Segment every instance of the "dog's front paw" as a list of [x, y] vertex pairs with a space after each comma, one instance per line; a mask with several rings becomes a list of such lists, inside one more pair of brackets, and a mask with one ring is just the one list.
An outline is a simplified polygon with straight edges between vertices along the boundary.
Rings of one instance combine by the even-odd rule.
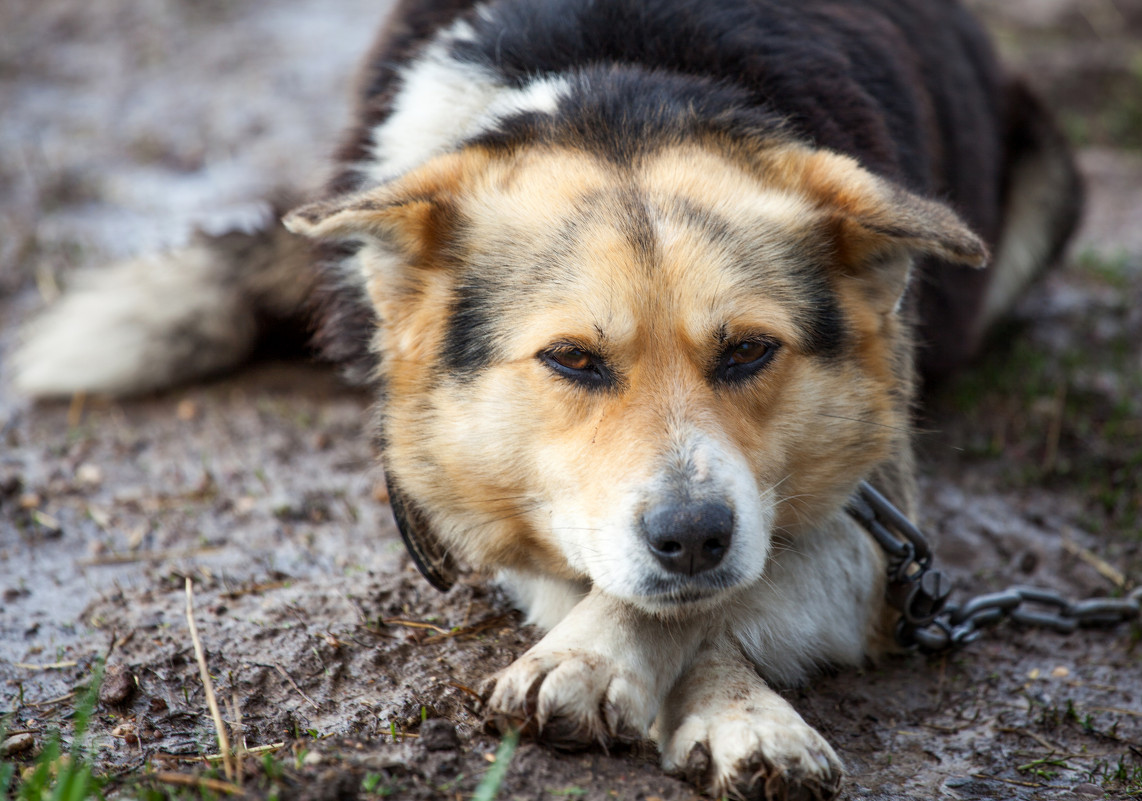
[[717, 716], [689, 715], [665, 742], [662, 765], [669, 771], [680, 774], [696, 784], [707, 787], [712, 796], [770, 800], [799, 799], [832, 799], [839, 793], [844, 769], [829, 743], [790, 709], [745, 705], [725, 709]]
[[526, 654], [489, 681], [484, 694], [494, 685], [487, 702], [486, 715], [491, 724], [502, 731], [514, 728], [559, 748], [574, 749], [597, 743], [605, 747], [615, 742], [631, 741], [645, 736], [656, 713], [656, 706], [645, 683], [610, 659], [595, 653], [575, 650], [571, 651]]

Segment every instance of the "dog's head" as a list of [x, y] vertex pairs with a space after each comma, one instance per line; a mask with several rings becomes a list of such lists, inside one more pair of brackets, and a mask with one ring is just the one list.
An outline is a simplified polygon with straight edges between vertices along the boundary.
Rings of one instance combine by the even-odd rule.
[[983, 245], [946, 209], [874, 177], [848, 158], [783, 140], [749, 149], [709, 142], [666, 145], [625, 164], [557, 144], [505, 149], [472, 146], [450, 153], [375, 191], [303, 207], [286, 220], [292, 230], [319, 238], [360, 240], [358, 262], [378, 320], [375, 345], [386, 394], [382, 417], [386, 472], [424, 535], [470, 563], [587, 580], [650, 611], [685, 608], [761, 578], [774, 535], [789, 536], [838, 512], [861, 477], [905, 446], [911, 388], [910, 345], [900, 303], [917, 253], [975, 265], [985, 260]]

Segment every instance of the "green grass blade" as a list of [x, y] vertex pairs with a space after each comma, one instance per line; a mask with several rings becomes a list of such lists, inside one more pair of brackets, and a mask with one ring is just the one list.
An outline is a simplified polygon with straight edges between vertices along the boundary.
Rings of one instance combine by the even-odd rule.
[[488, 770], [479, 784], [473, 797], [473, 801], [494, 801], [498, 794], [513, 755], [519, 742], [520, 736], [518, 731], [513, 730], [504, 736], [497, 750], [495, 761]]

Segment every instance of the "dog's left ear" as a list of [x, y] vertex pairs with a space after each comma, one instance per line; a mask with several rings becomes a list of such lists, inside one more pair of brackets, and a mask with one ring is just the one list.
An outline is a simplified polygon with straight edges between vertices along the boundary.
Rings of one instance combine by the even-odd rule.
[[920, 256], [933, 256], [948, 263], [978, 268], [985, 267], [989, 257], [986, 246], [950, 208], [914, 194], [861, 168], [855, 160], [832, 152], [805, 148], [794, 162], [800, 168], [793, 171], [800, 190], [808, 194], [823, 214], [835, 242], [838, 266], [845, 276], [858, 279], [871, 302], [882, 311], [895, 311], [906, 288], [913, 260]]

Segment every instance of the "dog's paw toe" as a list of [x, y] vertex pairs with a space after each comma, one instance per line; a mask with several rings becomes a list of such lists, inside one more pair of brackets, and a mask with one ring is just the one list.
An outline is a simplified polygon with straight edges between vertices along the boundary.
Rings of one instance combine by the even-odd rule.
[[663, 751], [664, 767], [696, 784], [707, 786], [712, 795], [781, 801], [814, 801], [834, 798], [839, 792], [844, 774], [840, 761], [823, 737], [797, 717], [745, 711], [730, 713], [717, 720], [690, 717], [674, 732]]
[[575, 749], [598, 743], [605, 747], [615, 742], [634, 740], [645, 735], [654, 713], [646, 692], [637, 681], [627, 676], [611, 661], [596, 654], [572, 652], [570, 653], [525, 655], [496, 676], [487, 703], [486, 716], [490, 724], [502, 731], [512, 727], [559, 748]]

